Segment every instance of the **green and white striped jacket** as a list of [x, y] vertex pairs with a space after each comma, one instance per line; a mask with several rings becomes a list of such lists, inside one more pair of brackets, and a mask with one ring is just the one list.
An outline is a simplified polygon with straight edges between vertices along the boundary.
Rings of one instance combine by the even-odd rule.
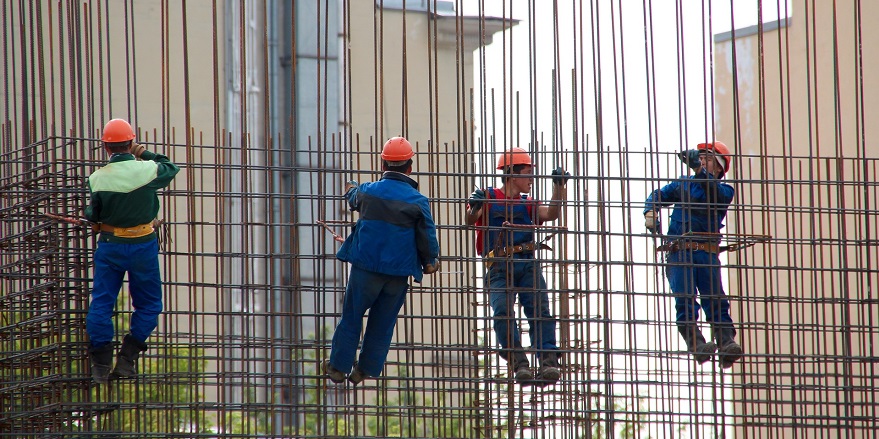
[[[179, 171], [179, 167], [172, 163], [167, 156], [144, 150], [141, 156], [142, 161], [137, 161], [131, 153], [113, 154], [108, 164], [92, 173], [87, 179], [90, 192], [90, 204], [85, 210], [85, 218], [96, 223], [101, 223], [123, 228], [149, 223], [156, 218], [159, 210], [158, 190], [169, 185]], [[102, 233], [100, 241], [132, 244], [146, 242], [157, 238], [155, 233], [137, 238], [126, 238], [116, 237], [111, 233]]]

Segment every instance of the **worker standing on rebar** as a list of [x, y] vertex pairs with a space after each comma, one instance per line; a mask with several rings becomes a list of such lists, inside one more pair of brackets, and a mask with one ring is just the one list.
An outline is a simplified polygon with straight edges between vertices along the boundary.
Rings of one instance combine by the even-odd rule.
[[[743, 356], [743, 349], [734, 340], [736, 333], [729, 310], [730, 306], [723, 288], [719, 256], [720, 230], [735, 193], [734, 187], [720, 180], [730, 171], [732, 155], [726, 145], [719, 141], [700, 143], [695, 150], [689, 150], [681, 154], [681, 158], [695, 173], [691, 176], [685, 176], [651, 193], [647, 200], [644, 211], [646, 228], [653, 233], [662, 233], [658, 212], [660, 208], [674, 205], [665, 241], [658, 249], [666, 252], [666, 275], [675, 298], [677, 327], [694, 359], [701, 364], [709, 360], [717, 350], [722, 368], [728, 368]], [[698, 326], [699, 308], [704, 308], [707, 320], [711, 323], [714, 342], [706, 342]], [[701, 300], [696, 300], [697, 290]]]
[[86, 319], [86, 329], [89, 337], [92, 378], [99, 383], [107, 383], [111, 372], [113, 349], [114, 327], [111, 319], [125, 273], [128, 272], [129, 288], [134, 311], [131, 317], [129, 334], [125, 335], [112, 374], [119, 378], [133, 378], [136, 374], [136, 362], [140, 354], [148, 348], [146, 341], [158, 324], [158, 317], [162, 310], [162, 285], [158, 254], [159, 250], [158, 237], [153, 225], [159, 210], [158, 190], [169, 185], [180, 169], [165, 156], [149, 151], [142, 145], [134, 143], [135, 135], [131, 125], [124, 119], [112, 119], [105, 125], [101, 139], [105, 150], [110, 156], [109, 163], [89, 175], [90, 204], [85, 210], [85, 217], [98, 225], [100, 232], [94, 256], [94, 278], [89, 309]]
[[559, 167], [552, 171], [553, 190], [550, 204], [542, 205], [529, 197], [534, 179], [532, 162], [529, 154], [521, 148], [513, 147], [499, 154], [496, 169], [502, 171], [503, 185], [499, 188], [476, 189], [469, 198], [465, 221], [467, 225], [476, 225], [476, 252], [482, 256], [487, 271], [485, 275], [490, 303], [493, 311], [493, 328], [501, 349], [498, 354], [506, 360], [517, 382], [525, 383], [535, 379], [529, 360], [522, 345], [519, 328], [515, 320], [515, 304], [517, 296], [529, 323], [531, 343], [539, 363], [536, 379], [545, 384], [554, 383], [560, 378], [561, 371], [559, 351], [556, 340], [556, 321], [550, 310], [546, 283], [535, 255], [540, 246], [535, 241], [534, 229], [520, 226], [534, 226], [558, 219], [566, 196], [565, 185], [571, 174]]
[[[341, 383], [346, 379], [353, 384], [358, 384], [366, 378], [380, 376], [385, 363], [399, 312], [404, 303], [410, 276], [420, 283], [424, 274], [432, 274], [439, 269], [439, 245], [428, 199], [417, 190], [418, 183], [411, 178], [414, 151], [409, 141], [403, 137], [393, 137], [384, 144], [381, 155], [383, 171], [380, 181], [359, 184], [354, 180], [347, 184], [345, 196], [351, 210], [361, 212], [352, 234], [346, 238], [336, 256], [340, 260], [352, 264], [344, 299], [342, 315], [332, 339], [331, 357], [323, 363], [324, 371], [332, 382]], [[358, 361], [354, 363], [363, 323], [363, 316], [368, 310], [369, 314]]]

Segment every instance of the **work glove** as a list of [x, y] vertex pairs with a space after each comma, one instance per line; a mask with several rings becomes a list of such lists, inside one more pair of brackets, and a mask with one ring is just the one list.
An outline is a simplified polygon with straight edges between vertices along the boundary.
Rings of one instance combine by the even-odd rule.
[[137, 158], [141, 158], [141, 156], [146, 149], [143, 145], [136, 143], [132, 143], [129, 152], [135, 156]]
[[659, 233], [659, 222], [656, 216], [657, 216], [656, 211], [649, 211], [644, 214], [645, 220], [645, 226], [647, 230], [654, 234]]
[[435, 264], [428, 264], [423, 267], [423, 273], [426, 274], [432, 274], [440, 270], [440, 264], [438, 260]]
[[483, 205], [486, 199], [487, 199], [485, 191], [481, 189], [476, 189], [471, 195], [468, 201], [470, 208], [474, 211], [478, 211]]
[[570, 179], [571, 175], [569, 172], [564, 171], [562, 167], [559, 166], [551, 172], [553, 184], [563, 186], [565, 185], [568, 179]]
[[346, 183], [346, 185], [344, 191], [345, 193], [349, 192], [352, 188], [355, 188], [359, 186], [359, 183], [355, 180], [351, 180]]
[[693, 170], [697, 170], [701, 167], [701, 163], [699, 157], [699, 150], [695, 149], [689, 149], [689, 150], [678, 153], [680, 160]]

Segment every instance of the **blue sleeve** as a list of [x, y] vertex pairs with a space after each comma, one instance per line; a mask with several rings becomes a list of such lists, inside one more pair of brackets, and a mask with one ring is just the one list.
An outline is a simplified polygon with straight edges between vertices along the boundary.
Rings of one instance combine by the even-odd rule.
[[720, 181], [704, 171], [697, 174], [693, 178], [693, 184], [689, 184], [690, 199], [695, 202], [704, 203], [710, 207], [727, 207], [731, 202], [735, 193], [734, 189], [731, 185], [720, 183]]
[[719, 184], [720, 199], [721, 203], [727, 205], [731, 204], [735, 196], [735, 190], [732, 185], [726, 184]]
[[680, 192], [680, 187], [681, 183], [679, 181], [675, 181], [666, 185], [660, 189], [652, 192], [646, 201], [646, 205], [643, 214], [653, 210], [657, 210], [663, 207], [667, 207], [681, 201]]
[[345, 198], [347, 199], [350, 211], [359, 211], [360, 207], [361, 197], [360, 198], [361, 187], [364, 187], [367, 183], [362, 184], [364, 185], [355, 186], [351, 188], [345, 193]]
[[422, 215], [421, 219], [416, 227], [416, 245], [419, 259], [423, 267], [429, 264], [436, 264], [439, 253], [439, 246], [436, 233], [436, 227], [430, 209], [428, 200], [425, 197], [420, 204]]

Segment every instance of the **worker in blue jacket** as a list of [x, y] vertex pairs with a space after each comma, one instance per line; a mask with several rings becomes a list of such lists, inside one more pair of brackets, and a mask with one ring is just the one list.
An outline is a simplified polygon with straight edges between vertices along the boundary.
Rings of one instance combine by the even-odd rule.
[[148, 348], [146, 341], [158, 324], [158, 317], [162, 310], [162, 283], [160, 274], [158, 236], [152, 225], [159, 210], [157, 191], [169, 185], [179, 171], [178, 167], [165, 156], [146, 150], [144, 146], [134, 142], [135, 134], [130, 124], [124, 119], [112, 119], [105, 125], [101, 139], [105, 150], [110, 156], [109, 163], [91, 174], [88, 178], [90, 201], [84, 216], [96, 225], [100, 232], [94, 256], [94, 278], [90, 304], [86, 319], [92, 377], [97, 383], [107, 383], [111, 373], [114, 332], [112, 315], [126, 272], [134, 311], [131, 317], [130, 332], [123, 339], [112, 374], [118, 378], [133, 378], [136, 373], [136, 362], [140, 354]]
[[[361, 213], [350, 236], [345, 240], [337, 254], [337, 259], [352, 264], [344, 299], [342, 315], [332, 339], [332, 348], [329, 360], [324, 363], [324, 370], [330, 380], [339, 384], [347, 378], [353, 384], [358, 384], [367, 378], [380, 375], [387, 357], [398, 314], [404, 303], [410, 277], [420, 283], [424, 274], [432, 274], [439, 269], [438, 257], [439, 251], [435, 225], [427, 198], [417, 190], [418, 183], [411, 178], [413, 149], [409, 141], [402, 137], [393, 137], [385, 143], [381, 154], [384, 173], [379, 181], [361, 184], [349, 182], [345, 195], [351, 210]], [[368, 309], [369, 313], [359, 358], [355, 364], [355, 355], [360, 339], [363, 317]]]
[[[677, 326], [695, 360], [701, 364], [709, 360], [717, 350], [722, 368], [729, 368], [744, 355], [741, 346], [735, 342], [736, 331], [729, 311], [730, 306], [722, 285], [721, 268], [719, 257], [720, 230], [736, 191], [732, 186], [720, 180], [729, 172], [732, 157], [726, 145], [719, 141], [698, 144], [697, 149], [684, 152], [680, 156], [694, 171], [694, 176], [684, 176], [654, 192], [648, 197], [644, 211], [646, 228], [654, 233], [662, 233], [658, 212], [660, 208], [674, 205], [664, 243], [658, 250], [667, 251], [666, 275], [675, 298]], [[706, 319], [711, 323], [714, 342], [706, 342], [698, 326], [699, 309], [705, 309]], [[700, 300], [695, 299], [698, 291]]]

